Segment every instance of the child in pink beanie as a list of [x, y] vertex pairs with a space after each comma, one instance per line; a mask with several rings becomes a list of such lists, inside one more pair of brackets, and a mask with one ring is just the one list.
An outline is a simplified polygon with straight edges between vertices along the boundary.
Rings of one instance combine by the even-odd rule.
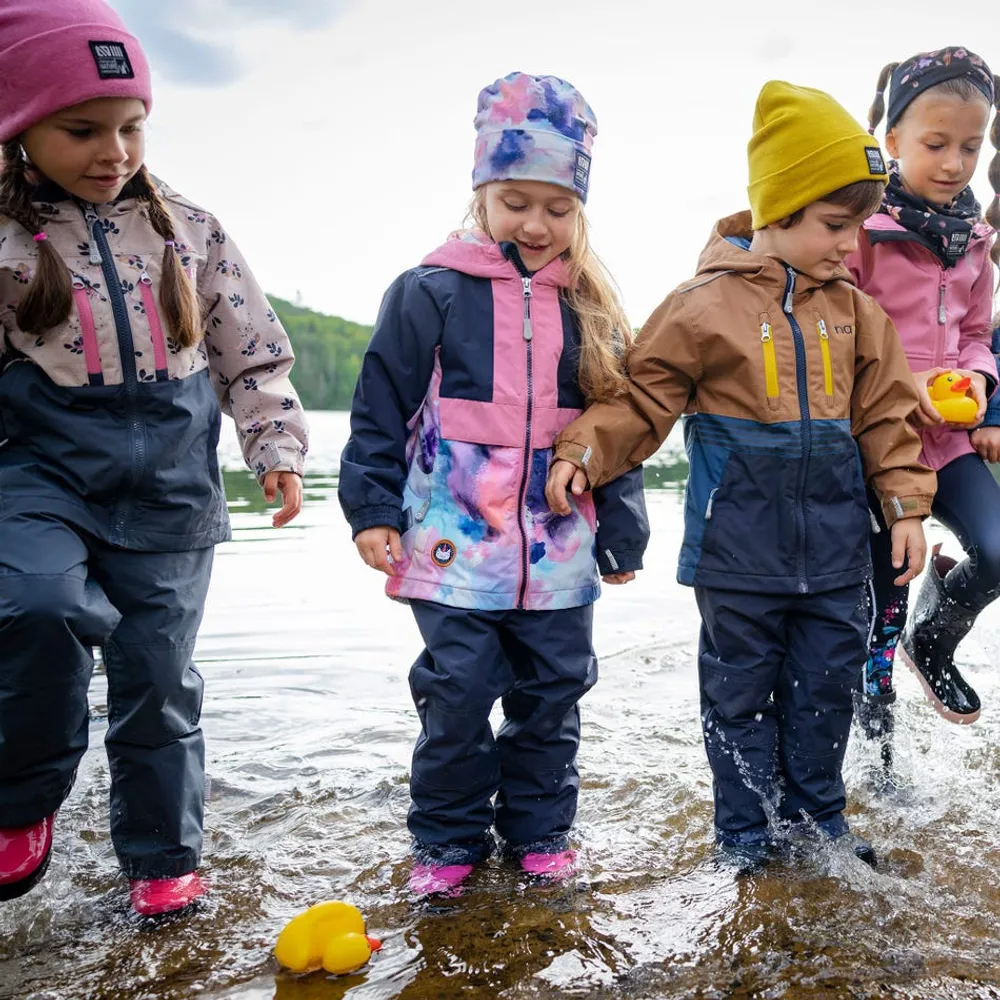
[[182, 909], [205, 892], [199, 876], [204, 804], [204, 740], [199, 724], [203, 683], [192, 659], [216, 544], [231, 536], [216, 454], [221, 408], [235, 419], [246, 457], [270, 501], [280, 491], [285, 504], [273, 522], [280, 527], [298, 514], [307, 429], [288, 375], [293, 359], [288, 340], [242, 258], [217, 221], [155, 179], [144, 166], [143, 125], [151, 105], [150, 73], [140, 44], [102, 0], [4, 0], [0, 7], [0, 665], [0, 901], [23, 895], [41, 879], [50, 860], [56, 814], [69, 792], [88, 739], [88, 690], [95, 646], [101, 646], [109, 685], [107, 747], [111, 777], [111, 836], [138, 914], [151, 915]]

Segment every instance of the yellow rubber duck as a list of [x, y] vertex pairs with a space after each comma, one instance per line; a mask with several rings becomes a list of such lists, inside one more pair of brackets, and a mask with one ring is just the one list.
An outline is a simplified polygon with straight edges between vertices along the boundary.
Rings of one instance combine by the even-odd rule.
[[365, 922], [357, 908], [350, 904], [338, 901], [328, 901], [314, 905], [288, 923], [279, 936], [274, 951], [275, 957], [283, 967], [294, 973], [305, 973], [322, 969], [331, 974], [342, 975], [357, 971], [369, 961], [373, 952], [380, 950], [382, 944], [378, 939], [367, 936]]
[[929, 395], [933, 406], [947, 422], [958, 424], [970, 424], [975, 422], [978, 409], [978, 404], [974, 398], [966, 394], [971, 386], [971, 379], [967, 376], [961, 376], [950, 370], [937, 376], [929, 386]]

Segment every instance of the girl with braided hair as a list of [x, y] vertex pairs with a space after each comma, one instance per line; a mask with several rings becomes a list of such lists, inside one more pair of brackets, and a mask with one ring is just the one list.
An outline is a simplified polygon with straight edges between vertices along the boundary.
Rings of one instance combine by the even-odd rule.
[[197, 874], [203, 831], [204, 743], [199, 723], [203, 682], [191, 658], [208, 586], [214, 546], [231, 535], [216, 455], [221, 410], [234, 417], [247, 461], [270, 501], [280, 492], [284, 503], [273, 524], [280, 527], [298, 514], [307, 428], [288, 376], [293, 359], [287, 338], [235, 246], [215, 219], [152, 177], [144, 163], [143, 126], [151, 104], [149, 69], [139, 44], [103, 0], [6, 0], [0, 8], [0, 589], [0, 901], [22, 895], [40, 880], [50, 860], [55, 816], [71, 788], [88, 739], [88, 689], [95, 647], [101, 647], [109, 685], [107, 746], [111, 779], [111, 836], [137, 912], [150, 915], [181, 909], [205, 892]]
[[[847, 262], [859, 287], [874, 297], [895, 322], [915, 380], [921, 403], [913, 418], [922, 436], [922, 461], [938, 472], [938, 487], [933, 514], [956, 535], [967, 556], [958, 563], [935, 550], [908, 623], [907, 588], [894, 586], [885, 525], [872, 535], [876, 616], [868, 661], [856, 700], [857, 716], [868, 737], [883, 739], [883, 758], [891, 767], [892, 673], [897, 644], [936, 710], [949, 722], [972, 723], [980, 715], [980, 699], [953, 662], [956, 648], [972, 627], [978, 614], [1000, 594], [1000, 488], [982, 458], [991, 454], [993, 429], [977, 429], [997, 383], [997, 367], [991, 351], [991, 314], [1000, 246], [994, 240], [1000, 224], [1000, 128], [998, 82], [982, 58], [959, 46], [919, 54], [882, 70], [869, 118], [872, 134], [886, 114], [886, 148], [892, 158], [889, 183], [879, 211], [866, 221], [857, 249]], [[979, 405], [974, 424], [948, 424], [932, 405], [927, 386], [948, 368], [962, 375]], [[994, 194], [984, 215], [969, 186], [988, 133], [994, 152], [988, 172]]]

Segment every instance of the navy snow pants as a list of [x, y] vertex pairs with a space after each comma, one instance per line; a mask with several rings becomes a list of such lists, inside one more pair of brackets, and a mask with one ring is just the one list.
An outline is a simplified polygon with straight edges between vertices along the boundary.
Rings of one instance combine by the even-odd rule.
[[[597, 662], [592, 646], [593, 605], [547, 612], [466, 610], [415, 600], [410, 604], [426, 647], [411, 669], [410, 686], [422, 727], [413, 755], [408, 826], [414, 838], [414, 853], [419, 861], [443, 864], [477, 863], [492, 854], [494, 844], [490, 829], [494, 824], [510, 855], [564, 850], [577, 808], [579, 777], [575, 761], [580, 738], [579, 700], [597, 681]], [[488, 717], [498, 697], [502, 702], [505, 720], [495, 736]]]
[[847, 832], [842, 765], [852, 718], [852, 692], [866, 657], [869, 624], [866, 586], [860, 585], [818, 594], [781, 596], [696, 588], [696, 598], [702, 617], [699, 656], [702, 721], [706, 749], [714, 780], [716, 839], [733, 845], [767, 842], [769, 811], [776, 819], [798, 821], [810, 816], [831, 837]]
[[20, 513], [0, 517], [0, 827], [29, 825], [57, 810], [68, 794], [88, 741], [88, 688], [93, 668], [93, 646], [102, 647], [107, 674], [109, 726], [105, 740], [111, 775], [111, 835], [124, 872], [131, 878], [172, 877], [194, 870], [200, 861], [204, 804], [204, 745], [199, 725], [203, 682], [191, 658], [207, 592], [214, 549], [164, 553], [123, 550], [82, 534], [53, 515]]

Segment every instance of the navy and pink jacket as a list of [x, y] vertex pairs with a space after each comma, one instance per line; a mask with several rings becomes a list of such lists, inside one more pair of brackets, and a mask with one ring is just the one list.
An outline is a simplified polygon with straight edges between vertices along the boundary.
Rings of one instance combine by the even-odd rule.
[[561, 292], [568, 282], [564, 265], [557, 259], [533, 275], [525, 271], [512, 244], [497, 245], [477, 233], [457, 234], [394, 282], [387, 293], [361, 371], [352, 408], [351, 436], [341, 459], [339, 497], [354, 534], [382, 524], [399, 529], [405, 556], [386, 586], [392, 598], [427, 600], [456, 607], [487, 610], [555, 610], [588, 604], [599, 595], [598, 564], [604, 574], [640, 569], [648, 535], [641, 467], [601, 489], [572, 500], [573, 513], [559, 516], [548, 508], [543, 494], [555, 438], [586, 406], [578, 384], [579, 329]]

